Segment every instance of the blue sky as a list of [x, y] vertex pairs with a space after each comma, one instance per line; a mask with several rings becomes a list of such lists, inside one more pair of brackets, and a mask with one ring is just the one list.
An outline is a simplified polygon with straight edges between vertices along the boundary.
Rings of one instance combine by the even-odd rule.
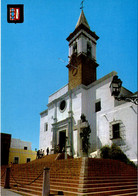
[[[74, 31], [77, 22], [81, 11], [80, 6], [81, 0], [2, 0], [1, 5], [1, 92], [1, 111], [2, 115], [1, 120], [1, 132], [12, 134], [12, 138], [17, 138], [26, 141], [32, 142], [32, 149], [39, 148], [39, 142], [40, 113], [47, 108], [48, 96], [68, 83], [68, 71], [65, 63], [61, 62], [58, 58], [68, 61], [68, 43], [66, 39], [70, 33]], [[137, 91], [137, 0], [84, 0], [84, 12], [92, 31], [95, 31], [100, 38], [97, 43], [97, 62], [99, 65], [97, 72], [97, 77], [100, 78], [112, 71], [117, 71], [119, 77], [123, 82], [123, 86], [133, 92]], [[24, 4], [24, 23], [20, 24], [11, 24], [7, 23], [7, 4]]]

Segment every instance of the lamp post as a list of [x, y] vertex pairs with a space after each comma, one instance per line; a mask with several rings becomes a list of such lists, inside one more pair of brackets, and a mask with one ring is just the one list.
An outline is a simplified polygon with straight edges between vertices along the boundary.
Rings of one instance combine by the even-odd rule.
[[114, 76], [112, 81], [110, 85], [111, 95], [114, 96], [115, 99], [119, 101], [122, 101], [131, 102], [137, 105], [138, 105], [138, 97], [136, 96], [119, 96], [120, 92], [121, 92], [122, 82], [118, 77], [119, 76]]

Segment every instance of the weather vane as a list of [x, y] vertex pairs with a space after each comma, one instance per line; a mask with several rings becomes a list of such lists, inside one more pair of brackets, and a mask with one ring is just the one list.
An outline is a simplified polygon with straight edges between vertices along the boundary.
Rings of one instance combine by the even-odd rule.
[[80, 9], [82, 9], [83, 11], [84, 5], [83, 7], [84, 0], [82, 0]]

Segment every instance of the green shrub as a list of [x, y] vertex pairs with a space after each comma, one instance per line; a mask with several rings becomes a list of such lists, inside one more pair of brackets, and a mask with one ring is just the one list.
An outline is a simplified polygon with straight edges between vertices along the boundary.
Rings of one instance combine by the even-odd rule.
[[110, 158], [110, 152], [111, 150], [109, 146], [107, 145], [103, 146], [100, 150], [101, 151], [100, 154], [101, 158], [108, 159]]
[[116, 146], [118, 145], [112, 144], [111, 149], [109, 150], [111, 150], [110, 154], [110, 158], [115, 160], [119, 160], [123, 162], [127, 163], [128, 159], [126, 155], [124, 153], [120, 148], [121, 147]]
[[137, 167], [133, 162], [129, 160], [129, 159], [120, 148], [120, 146], [119, 148], [116, 144], [112, 144], [110, 148], [108, 145], [103, 146], [100, 150], [100, 154], [101, 158], [106, 159], [112, 159], [121, 161], [132, 166]]

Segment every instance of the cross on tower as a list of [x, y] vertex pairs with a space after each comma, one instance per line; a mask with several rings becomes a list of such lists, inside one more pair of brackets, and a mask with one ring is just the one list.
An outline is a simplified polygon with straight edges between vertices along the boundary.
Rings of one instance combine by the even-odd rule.
[[84, 0], [82, 0], [80, 9], [82, 9], [83, 11], [84, 5], [83, 7]]

